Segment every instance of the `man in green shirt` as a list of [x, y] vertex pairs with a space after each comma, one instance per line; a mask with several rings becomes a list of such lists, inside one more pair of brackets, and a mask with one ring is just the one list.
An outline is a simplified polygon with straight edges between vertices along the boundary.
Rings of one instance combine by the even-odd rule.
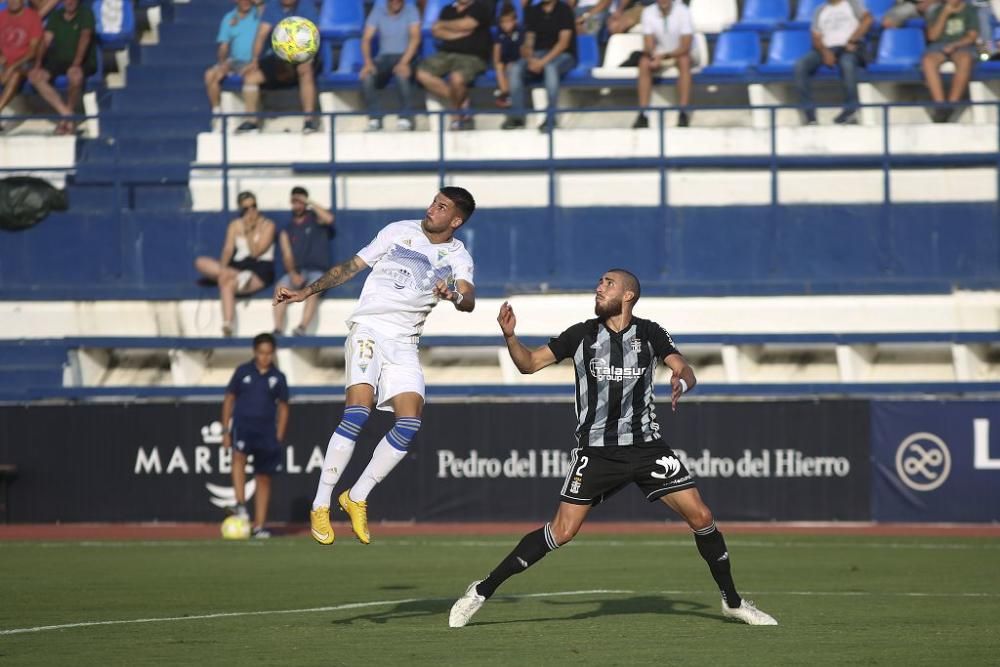
[[[95, 17], [89, 6], [80, 4], [80, 0], [64, 0], [62, 7], [54, 10], [48, 17], [45, 28], [43, 48], [39, 49], [34, 67], [29, 74], [29, 80], [43, 99], [47, 102], [62, 116], [72, 116], [80, 100], [85, 79], [96, 71], [96, 55], [94, 47]], [[67, 77], [68, 87], [65, 102], [52, 85], [52, 80], [63, 74]], [[72, 134], [76, 124], [69, 119], [59, 122], [56, 128], [56, 134]]]
[[[928, 46], [922, 60], [923, 75], [932, 99], [937, 103], [946, 102], [940, 71], [941, 65], [947, 61], [953, 62], [955, 67], [947, 102], [956, 103], [962, 99], [968, 86], [976, 54], [975, 44], [978, 36], [978, 19], [976, 9], [966, 0], [946, 0], [939, 5], [931, 8], [927, 13], [926, 31]], [[953, 108], [941, 106], [935, 109], [932, 114], [933, 121], [937, 123], [947, 122], [952, 118]]]

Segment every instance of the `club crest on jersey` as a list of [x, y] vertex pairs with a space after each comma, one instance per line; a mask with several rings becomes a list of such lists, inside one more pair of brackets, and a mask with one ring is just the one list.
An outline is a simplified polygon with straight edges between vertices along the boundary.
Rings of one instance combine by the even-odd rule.
[[439, 261], [446, 257], [448, 255], [448, 251], [446, 250], [439, 249], [437, 253], [437, 260]]
[[631, 350], [636, 353], [640, 352], [642, 348], [642, 342], [638, 339], [633, 339], [630, 343]]
[[278, 379], [276, 376], [272, 376], [268, 378], [268, 383], [269, 389], [273, 390], [277, 383], [278, 383]]
[[610, 366], [603, 359], [595, 358], [590, 361], [589, 366], [590, 374], [598, 380], [603, 380], [621, 382], [626, 379], [640, 378], [643, 374], [643, 369], [634, 367], [622, 367]]

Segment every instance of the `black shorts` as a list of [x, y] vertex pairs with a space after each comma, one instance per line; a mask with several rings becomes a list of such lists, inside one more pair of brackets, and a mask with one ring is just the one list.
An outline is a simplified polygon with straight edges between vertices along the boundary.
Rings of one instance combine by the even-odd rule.
[[583, 447], [573, 450], [572, 464], [564, 482], [560, 496], [562, 501], [573, 504], [595, 506], [634, 482], [651, 502], [673, 492], [695, 487], [695, 482], [690, 473], [672, 450], [661, 442], [640, 445], [601, 447]]
[[[271, 54], [259, 60], [259, 66], [265, 80], [263, 86], [270, 89], [288, 88], [297, 86], [299, 77], [296, 64], [291, 63], [280, 58], [276, 55]], [[314, 73], [319, 66], [317, 57], [311, 61]]]
[[232, 430], [232, 440], [234, 449], [253, 458], [253, 464], [255, 472], [263, 474], [271, 474], [283, 472], [284, 451], [277, 439], [273, 429], [247, 428], [234, 423]]
[[230, 262], [229, 266], [238, 271], [249, 270], [261, 279], [265, 287], [270, 286], [274, 280], [274, 262], [272, 261], [248, 258], [243, 260]]
[[[43, 62], [43, 67], [50, 75], [52, 79], [65, 75], [72, 63], [46, 57]], [[95, 67], [85, 62], [82, 66], [84, 79], [88, 78], [97, 72]]]

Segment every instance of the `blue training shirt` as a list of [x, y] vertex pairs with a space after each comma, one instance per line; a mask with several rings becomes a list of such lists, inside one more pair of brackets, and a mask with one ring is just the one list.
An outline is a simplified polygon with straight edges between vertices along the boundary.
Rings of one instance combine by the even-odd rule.
[[288, 234], [296, 269], [300, 271], [308, 270], [326, 272], [331, 267], [330, 248], [330, 240], [334, 234], [334, 229], [332, 225], [321, 225], [317, 220], [315, 213], [309, 209], [305, 214], [300, 222], [291, 219], [281, 232]]
[[233, 416], [235, 422], [251, 427], [276, 429], [276, 405], [278, 401], [288, 401], [289, 393], [285, 375], [273, 365], [263, 374], [257, 369], [255, 362], [251, 361], [237, 367], [225, 391], [236, 395], [236, 401]]
[[225, 15], [220, 23], [220, 27], [216, 43], [228, 43], [230, 48], [229, 54], [231, 59], [243, 63], [248, 63], [252, 58], [253, 46], [259, 23], [255, 10], [251, 9], [242, 19], [237, 10], [233, 9]]

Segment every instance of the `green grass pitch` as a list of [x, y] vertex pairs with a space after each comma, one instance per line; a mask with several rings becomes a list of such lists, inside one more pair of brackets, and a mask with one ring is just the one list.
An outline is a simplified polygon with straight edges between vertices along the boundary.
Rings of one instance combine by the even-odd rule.
[[[372, 546], [360, 546], [341, 531], [336, 544], [325, 548], [299, 537], [241, 544], [218, 541], [49, 543], [0, 542], [0, 664], [120, 664], [529, 665], [776, 664], [979, 665], [1000, 664], [1000, 544], [997, 539], [736, 535], [727, 538], [738, 588], [781, 622], [779, 627], [751, 627], [722, 620], [715, 586], [691, 539], [681, 535], [582, 536], [507, 583], [465, 629], [448, 629], [447, 610], [471, 580], [482, 577], [515, 543], [519, 536], [379, 538], [376, 524]], [[39, 627], [139, 619], [148, 621], [43, 629]]]

